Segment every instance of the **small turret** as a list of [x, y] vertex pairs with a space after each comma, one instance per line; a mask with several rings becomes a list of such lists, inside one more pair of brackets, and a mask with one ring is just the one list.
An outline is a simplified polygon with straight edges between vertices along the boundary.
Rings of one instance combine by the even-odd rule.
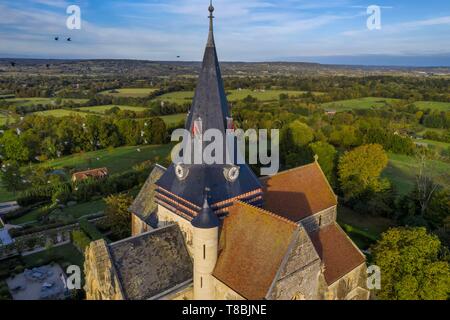
[[214, 281], [212, 275], [212, 273], [216, 264], [218, 255], [218, 244], [219, 228], [220, 222], [216, 215], [209, 204], [207, 191], [205, 194], [203, 207], [195, 218], [191, 222], [193, 227], [194, 269], [194, 300], [215, 300]]

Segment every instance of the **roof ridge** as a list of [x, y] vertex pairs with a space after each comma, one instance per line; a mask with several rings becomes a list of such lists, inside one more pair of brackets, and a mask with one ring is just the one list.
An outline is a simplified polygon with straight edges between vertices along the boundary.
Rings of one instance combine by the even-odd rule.
[[300, 166], [283, 171], [276, 174], [272, 176], [268, 176], [262, 177], [258, 180], [266, 180], [274, 177], [283, 175], [285, 174], [294, 172], [301, 169], [315, 165], [317, 163], [315, 160], [314, 162], [301, 166]]
[[174, 222], [163, 227], [155, 229], [133, 236], [126, 238], [106, 245], [109, 247], [114, 247], [123, 243], [140, 238], [144, 238], [146, 236], [158, 233], [166, 229], [172, 228], [177, 225]]
[[300, 225], [286, 218], [280, 216], [274, 213], [267, 210], [263, 209], [259, 207], [254, 206], [250, 204], [237, 200], [236, 203], [246, 206], [256, 209], [262, 213], [273, 217], [281, 221], [294, 226], [297, 228], [301, 226]]

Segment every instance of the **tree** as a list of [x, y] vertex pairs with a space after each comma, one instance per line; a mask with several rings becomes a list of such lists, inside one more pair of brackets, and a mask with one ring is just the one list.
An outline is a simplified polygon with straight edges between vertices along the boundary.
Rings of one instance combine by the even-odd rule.
[[440, 257], [442, 247], [438, 238], [434, 235], [428, 234], [425, 228], [393, 228], [383, 234], [381, 239], [376, 243], [372, 249], [374, 264], [381, 268], [381, 289], [377, 294], [378, 298], [389, 300], [445, 300], [449, 298], [450, 288], [450, 268], [448, 262]]
[[323, 141], [319, 141], [311, 144], [309, 146], [313, 154], [318, 156], [318, 161], [323, 171], [327, 177], [329, 181], [333, 181], [333, 172], [335, 167], [337, 151], [333, 146]]
[[13, 130], [7, 130], [0, 139], [0, 144], [2, 147], [2, 151], [3, 155], [7, 160], [11, 160], [19, 162], [24, 162], [29, 160], [30, 152], [26, 145], [20, 137]]
[[388, 157], [382, 146], [377, 144], [370, 144], [361, 146], [349, 152], [347, 152], [340, 158], [338, 168], [339, 181], [341, 185], [341, 188], [345, 195], [346, 199], [351, 199], [359, 196], [365, 192], [370, 191], [377, 192], [387, 188], [389, 186], [387, 181], [380, 179], [381, 172], [385, 169], [388, 163]]
[[16, 162], [12, 161], [9, 161], [2, 164], [0, 172], [0, 176], [2, 183], [6, 189], [10, 190], [14, 193], [22, 189], [23, 183], [21, 175], [20, 168]]
[[107, 205], [105, 212], [109, 224], [114, 235], [120, 238], [124, 238], [130, 235], [131, 231], [131, 216], [128, 210], [133, 200], [130, 196], [123, 194], [109, 196], [105, 201]]
[[296, 120], [291, 123], [287, 128], [285, 132], [285, 134], [290, 136], [292, 140], [292, 141], [296, 147], [303, 147], [309, 144], [314, 138], [314, 134], [313, 130], [304, 123], [298, 120]]

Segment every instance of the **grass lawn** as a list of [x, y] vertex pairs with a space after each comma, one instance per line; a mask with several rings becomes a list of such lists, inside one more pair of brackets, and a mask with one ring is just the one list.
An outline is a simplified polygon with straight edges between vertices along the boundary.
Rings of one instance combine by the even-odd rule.
[[103, 105], [101, 106], [83, 107], [78, 109], [78, 110], [83, 111], [87, 111], [104, 114], [107, 111], [115, 107], [117, 107], [121, 109], [122, 110], [128, 110], [137, 112], [141, 112], [149, 109], [144, 107], [126, 106], [107, 105]]
[[[12, 105], [17, 106], [19, 105], [24, 106], [29, 106], [39, 104], [45, 105], [49, 105], [54, 104], [57, 99], [55, 98], [14, 98], [12, 99], [6, 99], [4, 100], [8, 102]], [[71, 101], [78, 104], [86, 103], [89, 99], [62, 99], [62, 102], [66, 102]]]
[[63, 158], [47, 161], [41, 165], [58, 169], [65, 167], [73, 167], [81, 170], [83, 169], [92, 168], [107, 167], [111, 173], [115, 173], [125, 171], [131, 168], [133, 165], [141, 163], [147, 160], [157, 161], [163, 159], [169, 155], [172, 148], [171, 144], [168, 145], [128, 147], [122, 147], [111, 150], [106, 149], [102, 150], [85, 153], [71, 155]]
[[[293, 97], [303, 94], [304, 92], [300, 91], [284, 90], [275, 90], [257, 91], [246, 89], [241, 90], [231, 90], [226, 92], [230, 94], [227, 97], [229, 101], [234, 101], [241, 100], [245, 98], [249, 95], [261, 101], [271, 101], [278, 100], [281, 93], [288, 94]], [[193, 99], [194, 93], [193, 91], [180, 91], [166, 94], [161, 96], [156, 99], [159, 100], [180, 104], [190, 103]]]
[[[414, 188], [415, 182], [415, 178], [418, 168], [417, 158], [404, 155], [400, 155], [389, 153], [389, 164], [382, 174], [382, 176], [388, 178], [396, 187], [400, 195], [406, 194]], [[450, 187], [450, 164], [445, 162], [434, 160], [430, 160], [428, 164], [428, 168], [430, 171], [430, 175], [438, 182], [447, 187]]]
[[445, 150], [449, 148], [450, 148], [450, 143], [443, 142], [431, 140], [423, 139], [422, 140], [416, 139], [415, 142], [420, 143], [424, 143], [428, 144], [429, 148], [438, 150], [439, 151]]
[[6, 202], [15, 200], [17, 196], [7, 190], [0, 184], [0, 203], [2, 202]]
[[38, 112], [33, 113], [35, 114], [43, 116], [66, 117], [67, 116], [69, 116], [78, 115], [83, 117], [87, 115], [86, 113], [79, 112], [63, 109], [56, 109], [54, 110], [50, 110]]
[[[358, 109], [362, 109], [381, 108], [386, 106], [386, 105], [399, 100], [399, 99], [384, 98], [376, 97], [368, 97], [364, 98], [355, 99], [336, 101], [322, 104], [322, 108], [333, 109], [339, 111], [346, 111]], [[441, 102], [423, 101], [414, 103], [417, 107], [424, 110], [429, 109], [440, 111], [450, 111], [450, 103]]]
[[381, 108], [394, 101], [396, 101], [399, 99], [392, 99], [372, 97], [363, 98], [346, 100], [336, 101], [322, 104], [322, 108], [331, 109], [338, 111], [348, 111], [356, 109], [362, 109]]
[[36, 209], [16, 219], [14, 219], [10, 221], [7, 222], [14, 225], [20, 225], [37, 221], [39, 214], [39, 209]]
[[241, 100], [245, 98], [249, 95], [261, 101], [272, 101], [279, 100], [280, 94], [287, 94], [291, 97], [299, 96], [306, 93], [302, 91], [284, 90], [273, 90], [257, 91], [244, 89], [242, 90], [231, 90], [228, 96], [228, 101], [234, 101]]
[[164, 116], [160, 116], [161, 119], [163, 119], [167, 126], [176, 125], [182, 121], [184, 122], [186, 118], [186, 114], [184, 113], [180, 114], [179, 114]]
[[84, 216], [93, 214], [98, 213], [105, 210], [106, 204], [104, 200], [100, 199], [101, 200], [90, 201], [92, 202], [81, 203], [77, 205], [72, 207], [68, 207], [63, 210], [63, 214], [71, 215], [74, 219], [78, 219]]
[[424, 110], [429, 109], [439, 111], [450, 111], [450, 103], [446, 102], [423, 101], [422, 101], [418, 102], [415, 103], [415, 104], [419, 109], [423, 109]]
[[191, 103], [194, 95], [194, 91], [181, 91], [177, 92], [174, 92], [165, 94], [156, 98], [157, 100], [164, 101], [171, 103], [181, 104], [190, 103]]
[[365, 250], [378, 240], [381, 234], [390, 228], [396, 225], [390, 220], [382, 217], [378, 217], [365, 214], [358, 213], [346, 207], [340, 206], [339, 205], [338, 210], [337, 220], [339, 224], [360, 249]]
[[111, 90], [101, 92], [100, 94], [112, 96], [117, 97], [130, 97], [134, 98], [141, 97], [145, 97], [158, 90], [159, 89], [149, 88], [126, 88], [122, 89], [114, 90], [119, 92], [115, 93], [110, 93]]
[[74, 245], [70, 244], [67, 244], [62, 246], [52, 248], [49, 253], [48, 250], [30, 255], [22, 258], [27, 268], [31, 268], [39, 266], [45, 265], [52, 261], [63, 263], [68, 263], [71, 265], [76, 265], [83, 269], [84, 259], [83, 255], [76, 249]]

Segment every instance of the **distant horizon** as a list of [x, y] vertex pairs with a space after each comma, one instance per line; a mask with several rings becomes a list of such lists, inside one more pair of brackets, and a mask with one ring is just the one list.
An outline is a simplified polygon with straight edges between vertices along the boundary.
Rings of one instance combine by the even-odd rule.
[[[306, 57], [292, 57], [269, 60], [220, 60], [221, 63], [298, 63], [326, 65], [339, 66], [362, 67], [371, 67], [414, 68], [450, 68], [450, 54], [448, 55], [409, 56], [391, 55], [364, 55], [342, 56], [328, 56]], [[72, 61], [91, 61], [100, 60], [121, 61], [119, 60], [130, 61], [169, 62], [190, 63], [201, 63], [201, 60], [186, 60], [180, 59], [176, 60], [154, 59], [124, 58], [117, 58], [99, 57], [93, 58], [85, 57], [50, 57], [28, 56], [24, 55], [20, 56], [4, 56], [0, 53], [0, 60], [15, 60]], [[436, 64], [432, 64], [426, 63], [431, 59], [437, 59]], [[403, 63], [392, 63], [401, 59]]]
[[[265, 0], [214, 0], [214, 24], [219, 60], [224, 61], [265, 62], [273, 61], [310, 62], [340, 65], [397, 66], [421, 67], [450, 66], [450, 6], [447, 0], [438, 0], [426, 3], [416, 0], [378, 0], [375, 4], [379, 11], [379, 25], [370, 25], [373, 14], [370, 3], [360, 0], [291, 0], [287, 1]], [[145, 0], [130, 1], [119, 0], [23, 0], [15, 2], [0, 0], [0, 56], [49, 59], [130, 59], [156, 61], [201, 61], [207, 36], [209, 0]], [[69, 29], [67, 23], [74, 15], [70, 5], [76, 5], [79, 10], [80, 29]]]

